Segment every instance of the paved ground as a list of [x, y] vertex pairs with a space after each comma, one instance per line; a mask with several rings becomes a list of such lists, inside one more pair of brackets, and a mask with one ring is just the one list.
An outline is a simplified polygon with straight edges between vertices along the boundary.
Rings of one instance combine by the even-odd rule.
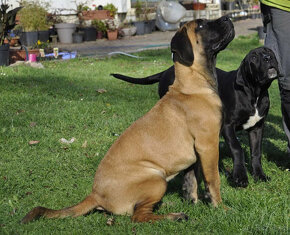
[[[165, 32], [156, 31], [151, 34], [141, 35], [129, 37], [125, 37], [121, 39], [110, 41], [106, 39], [97, 40], [92, 42], [87, 42], [76, 44], [63, 44], [59, 43], [53, 46], [60, 48], [64, 50], [73, 51], [77, 51], [79, 55], [83, 56], [87, 56], [106, 57], [119, 52], [130, 53], [148, 49], [157, 48], [164, 48], [169, 47], [170, 41], [173, 36], [175, 32], [171, 31]], [[257, 27], [262, 25], [262, 19], [247, 19], [234, 22], [236, 37], [242, 35], [248, 35], [253, 34], [257, 32]]]

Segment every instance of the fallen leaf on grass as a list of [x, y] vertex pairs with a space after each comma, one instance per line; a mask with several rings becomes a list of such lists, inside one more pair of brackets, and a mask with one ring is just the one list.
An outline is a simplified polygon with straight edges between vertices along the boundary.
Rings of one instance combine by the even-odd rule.
[[109, 218], [106, 223], [109, 227], [110, 226], [114, 225], [115, 222], [114, 218]]
[[85, 140], [85, 141], [82, 145], [81, 147], [84, 148], [88, 147], [87, 146], [87, 140]]
[[35, 127], [36, 126], [36, 122], [31, 122], [30, 125], [30, 127]]
[[102, 89], [97, 89], [96, 92], [101, 93], [99, 94], [105, 93], [108, 91], [106, 89], [100, 88]]
[[66, 144], [71, 144], [76, 140], [73, 136], [71, 139], [72, 140], [68, 140], [64, 138], [62, 138], [61, 137], [60, 142]]
[[35, 140], [31, 140], [33, 141], [29, 141], [29, 145], [35, 145], [39, 143], [41, 141]]
[[24, 112], [26, 111], [19, 109], [21, 110], [17, 110], [16, 114], [19, 115], [19, 114]]

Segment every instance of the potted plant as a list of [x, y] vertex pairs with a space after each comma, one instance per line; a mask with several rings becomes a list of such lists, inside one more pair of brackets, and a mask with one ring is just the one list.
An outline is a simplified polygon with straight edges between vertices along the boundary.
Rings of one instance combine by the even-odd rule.
[[108, 4], [104, 6], [104, 10], [108, 10], [110, 14], [110, 17], [113, 18], [114, 18], [116, 14], [118, 9], [111, 3], [109, 4]]
[[80, 30], [78, 30], [72, 34], [73, 39], [73, 43], [82, 43], [84, 38], [84, 32]]
[[193, 3], [193, 10], [204, 10], [206, 8], [206, 4], [205, 3], [201, 3], [197, 0], [197, 1]]
[[35, 44], [28, 49], [29, 48], [23, 48], [11, 50], [10, 57], [10, 63], [14, 63], [17, 61], [25, 61], [29, 59], [29, 55], [34, 55], [37, 57], [41, 56], [40, 55], [40, 49], [44, 49], [42, 50], [46, 53], [48, 53], [52, 52], [52, 49], [48, 41], [47, 42], [43, 42], [39, 40], [35, 43]]
[[142, 4], [140, 0], [137, 0], [135, 6], [135, 13], [137, 20], [134, 24], [135, 25], [137, 29], [136, 33], [137, 35], [141, 35], [149, 33], [151, 33], [153, 29], [153, 24], [155, 27], [155, 22], [151, 22], [149, 19], [148, 15], [150, 12], [150, 8], [149, 10], [147, 1], [145, 1], [145, 5]]
[[97, 32], [97, 39], [99, 39], [103, 38], [103, 36], [106, 32], [107, 28], [105, 22], [104, 22], [101, 20], [93, 20], [92, 22], [92, 26], [94, 26], [96, 28]]
[[106, 19], [107, 34], [108, 40], [116, 40], [118, 35], [118, 33], [116, 21], [115, 19], [108, 19], [107, 21]]
[[95, 7], [97, 6], [93, 5], [94, 9], [93, 10], [89, 7], [83, 4], [79, 4], [77, 8], [78, 14], [79, 19], [82, 20], [100, 20], [112, 18], [110, 16], [110, 11], [108, 10], [103, 9], [103, 7], [101, 6]]
[[49, 24], [47, 20], [47, 17], [48, 13], [46, 9], [48, 8], [48, 4], [42, 3], [36, 0], [32, 0], [28, 1], [24, 0], [20, 2], [20, 3], [23, 8], [20, 10], [19, 15], [20, 22], [19, 24], [23, 31], [20, 39], [22, 44], [28, 46], [33, 46], [38, 40], [40, 34], [40, 36], [43, 41], [47, 41], [49, 38], [48, 32]]
[[13, 29], [16, 23], [15, 20], [17, 12], [22, 8], [20, 7], [16, 8], [7, 12], [8, 8], [9, 10], [9, 5], [4, 3], [1, 0], [0, 11], [0, 66], [7, 65], [9, 64], [9, 43], [4, 43], [5, 38], [7, 37], [8, 33], [9, 30]]
[[135, 27], [132, 23], [125, 23], [121, 26], [121, 30], [122, 36], [132, 36], [136, 34], [137, 29], [136, 25]]

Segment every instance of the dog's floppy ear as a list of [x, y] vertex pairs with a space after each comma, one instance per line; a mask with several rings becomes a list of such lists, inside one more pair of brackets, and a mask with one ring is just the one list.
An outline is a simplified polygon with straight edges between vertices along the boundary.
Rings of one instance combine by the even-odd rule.
[[173, 54], [173, 60], [174, 62], [178, 62], [186, 66], [190, 66], [193, 64], [194, 58], [193, 49], [190, 41], [187, 34], [187, 30], [185, 27], [178, 31], [172, 39], [171, 42], [171, 50]]
[[247, 57], [241, 62], [241, 63], [236, 79], [236, 84], [242, 86], [248, 86], [248, 81], [247, 79], [249, 75], [250, 77], [252, 73], [251, 69], [250, 64]]

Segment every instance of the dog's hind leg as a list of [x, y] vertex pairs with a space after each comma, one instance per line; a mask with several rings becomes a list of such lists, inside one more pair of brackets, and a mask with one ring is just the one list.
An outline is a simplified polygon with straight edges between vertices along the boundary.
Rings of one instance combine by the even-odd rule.
[[134, 212], [132, 217], [132, 221], [137, 222], [146, 222], [150, 221], [153, 222], [155, 221], [164, 219], [177, 220], [187, 219], [188, 217], [183, 213], [172, 213], [165, 215], [159, 215], [153, 214], [153, 208], [155, 204], [159, 202], [162, 198], [166, 190], [167, 184], [166, 180], [160, 177], [148, 180], [145, 182], [141, 182], [143, 183], [139, 185], [142, 189], [142, 196], [140, 201], [135, 205]]

